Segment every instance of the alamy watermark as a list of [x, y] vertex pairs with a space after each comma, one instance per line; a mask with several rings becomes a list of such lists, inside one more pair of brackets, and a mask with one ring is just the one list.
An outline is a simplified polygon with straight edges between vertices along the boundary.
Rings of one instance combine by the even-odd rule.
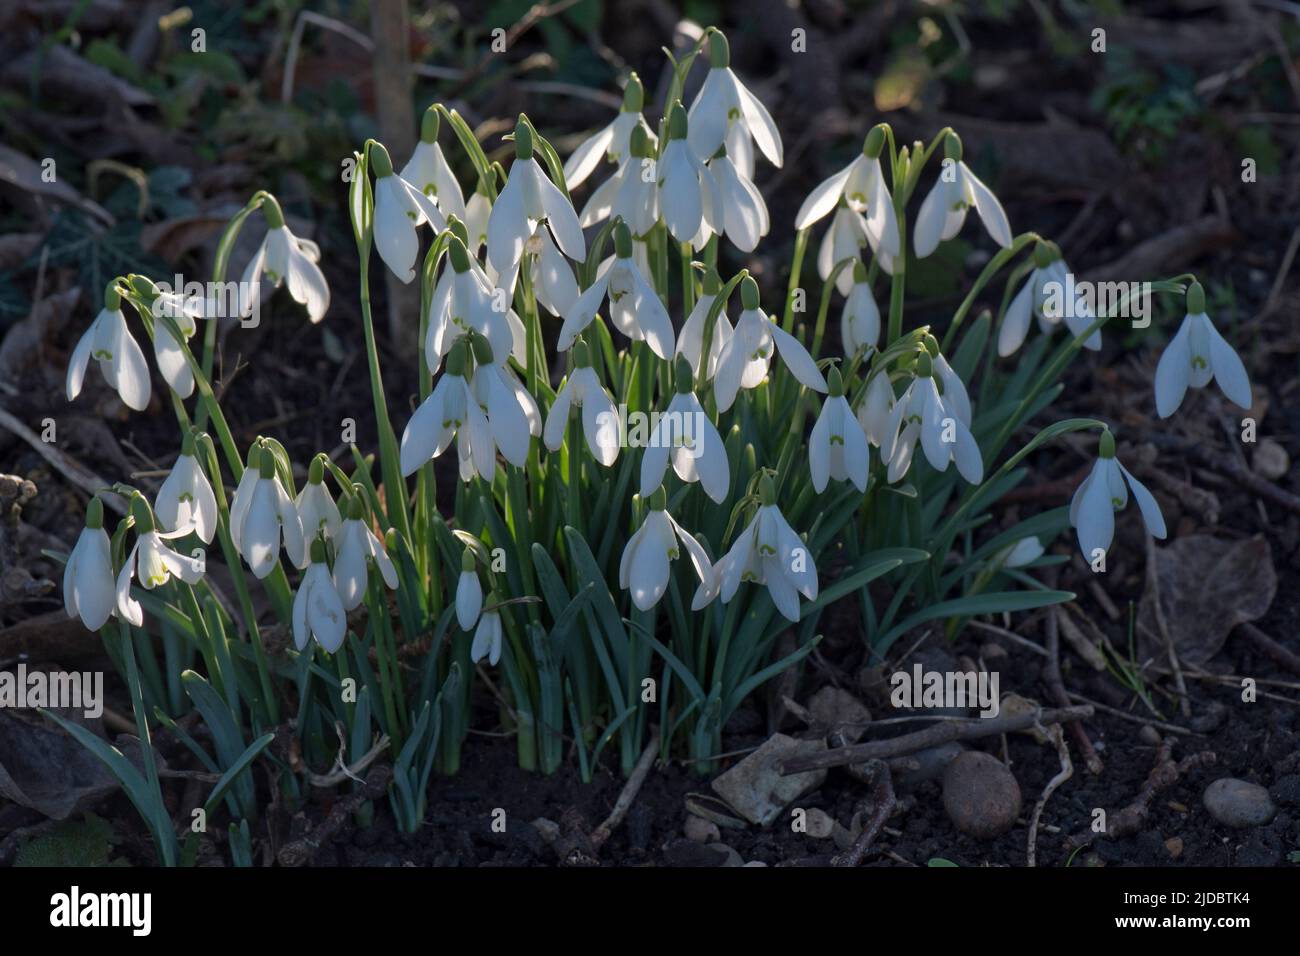
[[26, 664], [20, 663], [15, 672], [0, 670], [0, 708], [47, 708], [71, 710], [81, 710], [86, 719], [97, 719], [102, 716], [104, 697], [103, 691], [104, 675], [102, 671], [82, 672], [28, 670]]
[[1043, 314], [1053, 319], [1070, 318], [1092, 319], [1098, 316], [1131, 319], [1133, 328], [1142, 329], [1150, 326], [1152, 305], [1152, 291], [1150, 282], [1103, 281], [1077, 280], [1072, 273], [1065, 273], [1064, 282], [1054, 279], [1044, 282], [1041, 288]]
[[986, 671], [925, 671], [920, 663], [916, 663], [911, 672], [897, 671], [891, 675], [891, 704], [896, 708], [930, 709], [943, 708], [978, 708], [980, 716], [987, 718], [996, 717], [1000, 710], [999, 673]]

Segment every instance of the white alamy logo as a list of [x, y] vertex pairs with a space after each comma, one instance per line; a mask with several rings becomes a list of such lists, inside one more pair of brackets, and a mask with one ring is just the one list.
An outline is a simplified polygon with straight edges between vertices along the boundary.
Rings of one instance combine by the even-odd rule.
[[50, 925], [57, 928], [100, 928], [123, 927], [132, 929], [133, 935], [138, 937], [151, 935], [151, 893], [82, 893], [77, 885], [73, 885], [68, 893], [56, 893], [51, 898]]
[[1042, 310], [1044, 315], [1054, 320], [1064, 319], [1084, 319], [1091, 320], [1100, 315], [1115, 318], [1130, 318], [1134, 328], [1145, 328], [1150, 325], [1152, 285], [1148, 282], [1137, 282], [1076, 280], [1072, 273], [1066, 273], [1064, 282], [1053, 279], [1042, 284]]
[[19, 663], [16, 672], [0, 671], [0, 707], [21, 709], [30, 708], [81, 709], [86, 719], [97, 719], [103, 714], [103, 672], [28, 671], [26, 664]]
[[919, 663], [914, 665], [912, 672], [898, 671], [891, 675], [890, 682], [893, 688], [890, 699], [893, 707], [922, 709], [979, 707], [980, 717], [996, 717], [999, 712], [999, 676], [997, 672], [952, 671], [948, 672], [925, 671]]

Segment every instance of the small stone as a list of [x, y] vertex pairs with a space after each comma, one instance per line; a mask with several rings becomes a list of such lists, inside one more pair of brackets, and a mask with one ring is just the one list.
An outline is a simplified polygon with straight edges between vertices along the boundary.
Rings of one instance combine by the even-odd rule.
[[1216, 701], [1206, 701], [1199, 713], [1195, 715], [1189, 723], [1189, 729], [1199, 734], [1209, 734], [1218, 730], [1227, 717], [1227, 710], [1226, 706]]
[[981, 646], [979, 653], [981, 658], [987, 663], [1009, 657], [1007, 650], [1001, 645], [995, 642], [988, 642]]
[[863, 735], [872, 717], [867, 708], [850, 693], [834, 686], [826, 686], [817, 692], [808, 702], [808, 711], [819, 724], [826, 727], [830, 734], [838, 734], [846, 743], [856, 743]]
[[1000, 761], [988, 754], [977, 751], [967, 751], [956, 756], [948, 764], [943, 775], [943, 797], [945, 809], [953, 823], [964, 833], [981, 840], [991, 839], [1009, 830], [1014, 824], [1020, 812], [1022, 801], [1020, 788], [1014, 776]]
[[927, 781], [940, 778], [951, 761], [966, 749], [958, 742], [950, 742], [921, 750], [909, 755], [918, 765], [916, 769], [907, 771], [897, 782], [900, 789], [914, 788]]
[[1161, 742], [1161, 735], [1157, 729], [1148, 724], [1142, 726], [1139, 732], [1139, 739], [1145, 744], [1153, 746], [1158, 746]]
[[684, 833], [687, 838], [698, 843], [713, 843], [720, 840], [720, 831], [715, 823], [689, 813], [684, 826]]
[[1268, 792], [1264, 787], [1234, 778], [1222, 778], [1211, 783], [1204, 792], [1203, 801], [1206, 808], [1217, 821], [1231, 827], [1241, 829], [1264, 825], [1271, 821], [1276, 813], [1276, 808]]
[[739, 814], [751, 823], [767, 827], [788, 804], [821, 785], [828, 773], [823, 769], [787, 775], [781, 773], [782, 762], [826, 750], [825, 740], [801, 740], [776, 733], [755, 751], [744, 758], [733, 767], [712, 781], [711, 788]]
[[1258, 443], [1252, 458], [1252, 468], [1256, 473], [1269, 480], [1278, 480], [1287, 474], [1290, 469], [1289, 457], [1285, 449], [1277, 442], [1270, 438], [1262, 438]]
[[743, 868], [762, 868], [769, 867], [767, 863], [763, 861], [754, 860], [743, 863]]
[[820, 808], [812, 808], [807, 811], [806, 818], [806, 834], [816, 839], [825, 839], [831, 837], [837, 822]]
[[532, 821], [531, 825], [543, 839], [547, 844], [552, 843], [560, 836], [560, 828], [558, 824], [544, 817]]
[[1167, 851], [1172, 859], [1178, 859], [1182, 854], [1184, 847], [1184, 841], [1179, 837], [1173, 837], [1165, 841], [1165, 847]]

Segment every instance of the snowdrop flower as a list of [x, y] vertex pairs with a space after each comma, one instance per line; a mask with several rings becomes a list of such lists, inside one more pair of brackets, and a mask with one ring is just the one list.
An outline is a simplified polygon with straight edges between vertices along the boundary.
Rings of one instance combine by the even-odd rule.
[[454, 216], [462, 221], [466, 220], [466, 206], [460, 186], [437, 141], [440, 125], [440, 118], [435, 106], [429, 106], [423, 115], [420, 140], [415, 147], [410, 158], [399, 174], [402, 179], [433, 200], [445, 219]]
[[551, 181], [533, 156], [533, 133], [522, 113], [515, 132], [516, 157], [505, 186], [492, 207], [487, 228], [487, 256], [489, 264], [499, 276], [512, 276], [516, 273], [527, 242], [543, 220], [555, 242], [569, 259], [579, 261], [585, 258], [585, 242], [577, 215], [565, 194]]
[[722, 602], [727, 603], [734, 597], [742, 581], [751, 581], [767, 588], [774, 604], [785, 618], [797, 622], [800, 616], [798, 594], [802, 593], [808, 600], [816, 600], [819, 589], [818, 575], [813, 558], [804, 541], [793, 530], [775, 504], [775, 491], [771, 478], [765, 475], [760, 482], [760, 506], [754, 518], [715, 567]]
[[[695, 239], [722, 231], [725, 215], [722, 200], [722, 192], [709, 169], [688, 143], [688, 126], [686, 113], [678, 101], [670, 111], [667, 131], [668, 141], [663, 150], [658, 166], [659, 205], [664, 223], [673, 238], [682, 243], [693, 243]], [[711, 158], [713, 154], [707, 153], [705, 159]]]
[[329, 491], [324, 484], [324, 474], [327, 456], [320, 454], [313, 459], [309, 469], [308, 481], [299, 492], [294, 502], [305, 540], [310, 542], [322, 535], [329, 541], [337, 541], [341, 530], [342, 518], [340, 511]]
[[[864, 218], [842, 203], [836, 210], [829, 229], [825, 233], [818, 249], [817, 266], [819, 277], [824, 281], [829, 278], [837, 265], [846, 260], [862, 262], [861, 249], [865, 243], [866, 227]], [[841, 295], [848, 296], [854, 283], [854, 273], [852, 268], [844, 268], [836, 275], [835, 286]]]
[[276, 288], [285, 282], [293, 300], [306, 307], [311, 322], [318, 323], [324, 316], [330, 304], [330, 289], [319, 266], [320, 250], [316, 243], [296, 236], [287, 228], [278, 201], [268, 194], [264, 198], [262, 210], [267, 226], [266, 236], [244, 270], [239, 288], [239, 307], [241, 317], [249, 315], [260, 306], [263, 277]]
[[69, 618], [80, 618], [86, 628], [96, 632], [102, 628], [112, 614], [115, 604], [114, 572], [112, 564], [110, 539], [103, 527], [103, 505], [99, 497], [93, 497], [87, 508], [85, 526], [68, 558], [63, 579], [63, 589], [65, 609]]
[[1091, 563], [1108, 551], [1114, 536], [1114, 512], [1125, 508], [1128, 498], [1128, 489], [1132, 490], [1147, 530], [1158, 539], [1166, 538], [1166, 526], [1158, 505], [1152, 494], [1115, 458], [1115, 440], [1107, 428], [1099, 438], [1099, 456], [1092, 470], [1075, 492], [1070, 505], [1070, 523], [1076, 529], [1083, 558]]
[[689, 362], [684, 358], [678, 358], [675, 377], [676, 392], [667, 409], [660, 417], [643, 455], [640, 482], [640, 496], [647, 500], [662, 485], [664, 474], [670, 461], [679, 478], [687, 482], [699, 482], [707, 495], [719, 505], [725, 500], [730, 486], [729, 462], [721, 437], [694, 393]]
[[[895, 405], [896, 399], [887, 369], [882, 368], [870, 376], [865, 395], [860, 403], [857, 413], [858, 420], [871, 445], [881, 448], [887, 439], [890, 415]], [[887, 457], [882, 454], [882, 458], [887, 461]]]
[[446, 228], [446, 219], [435, 203], [418, 188], [394, 172], [389, 154], [382, 144], [372, 142], [369, 152], [369, 164], [374, 173], [374, 195], [373, 228], [374, 241], [382, 259], [402, 282], [409, 283], [415, 278], [415, 263], [419, 250], [418, 228], [427, 222], [438, 233]]
[[311, 544], [309, 551], [309, 564], [300, 584], [292, 605], [292, 628], [295, 646], [300, 651], [306, 650], [309, 638], [314, 638], [326, 652], [333, 654], [341, 648], [346, 634], [347, 614], [340, 597], [333, 584], [326, 561], [325, 542], [317, 537]]
[[919, 209], [914, 232], [914, 249], [918, 258], [923, 258], [934, 252], [940, 242], [952, 239], [960, 232], [969, 209], [974, 207], [992, 239], [1004, 248], [1011, 245], [1012, 237], [1009, 221], [998, 199], [962, 160], [962, 145], [956, 134], [950, 132], [945, 139], [945, 158], [940, 176]]
[[757, 285], [748, 275], [740, 284], [743, 310], [737, 322], [734, 332], [726, 343], [718, 359], [715, 383], [715, 397], [719, 413], [730, 409], [740, 388], [751, 389], [760, 384], [767, 376], [774, 345], [796, 379], [805, 386], [818, 392], [826, 392], [827, 384], [816, 363], [799, 341], [783, 330], [760, 309]]
[[172, 332], [171, 323], [164, 321], [164, 317], [174, 323], [186, 342], [196, 333], [196, 320], [205, 317], [205, 303], [199, 298], [188, 298], [177, 292], [163, 292], [149, 279], [138, 275], [130, 280], [142, 299], [150, 303], [150, 311], [153, 317], [153, 339], [155, 358], [164, 381], [180, 398], [188, 398], [193, 392], [195, 381], [181, 341]]
[[462, 555], [462, 570], [459, 576], [455, 598], [455, 604], [457, 619], [462, 630], [469, 632], [478, 620], [483, 607], [483, 592], [476, 568], [475, 556], [471, 549], [466, 548]]
[[[766, 205], [760, 193], [724, 151], [709, 161], [706, 166], [712, 176], [723, 210], [719, 233], [726, 236], [742, 252], [752, 252], [760, 239], [770, 230], [770, 219]], [[696, 236], [695, 247], [700, 248], [708, 240], [709, 235]], [[701, 228], [703, 232], [708, 226], [708, 218], [704, 217]]]
[[710, 343], [707, 364], [703, 363], [702, 356], [708, 314], [722, 288], [721, 280], [715, 268], [708, 268], [702, 284], [702, 291], [684, 324], [678, 337], [675, 354], [689, 361], [692, 374], [700, 383], [712, 380], [715, 374], [718, 360], [725, 345], [732, 335], [733, 330], [724, 305], [717, 314]]
[[[714, 29], [710, 37], [710, 70], [690, 110], [690, 147], [696, 156], [707, 160], [731, 139], [729, 135], [736, 129], [747, 147], [751, 140], [772, 164], [778, 167], [783, 165], [783, 145], [775, 123], [766, 108], [745, 86], [730, 68], [730, 54], [728, 41], [722, 32]], [[753, 169], [746, 169], [747, 177]]]
[[845, 301], [841, 315], [841, 340], [846, 357], [853, 357], [861, 350], [877, 347], [880, 334], [880, 314], [867, 281], [867, 270], [860, 261], [855, 263], [852, 269], [853, 286]]
[[[304, 567], [306, 559], [303, 530], [293, 501], [285, 490], [276, 471], [274, 454], [268, 446], [261, 446], [254, 465], [245, 471], [231, 504], [230, 521], [232, 542], [257, 578], [262, 579], [269, 575], [276, 565], [282, 542], [287, 555], [295, 567]], [[254, 471], [254, 478], [248, 479], [248, 471]], [[250, 462], [254, 459], [250, 451]]]
[[485, 275], [469, 254], [460, 237], [452, 234], [447, 243], [449, 267], [444, 269], [430, 298], [426, 336], [424, 344], [426, 363], [431, 371], [437, 370], [455, 342], [473, 331], [485, 336], [497, 354], [508, 355], [514, 347], [515, 334], [506, 310], [498, 310], [500, 290], [494, 290]]
[[593, 456], [602, 466], [610, 467], [619, 455], [621, 424], [617, 409], [609, 394], [601, 384], [591, 364], [589, 349], [586, 343], [579, 338], [572, 350], [574, 366], [573, 371], [561, 386], [547, 415], [544, 433], [544, 443], [551, 452], [558, 452], [564, 441], [566, 428], [573, 408], [581, 409], [583, 431], [587, 445]]
[[615, 119], [582, 142], [564, 165], [564, 177], [568, 190], [574, 190], [594, 172], [603, 156], [617, 167], [621, 165], [629, 154], [631, 132], [640, 124], [644, 98], [644, 90], [637, 74], [632, 72], [625, 87], [621, 109]]
[[86, 370], [91, 358], [96, 359], [106, 382], [117, 392], [124, 404], [138, 412], [147, 408], [150, 395], [150, 378], [144, 354], [128, 330], [121, 308], [121, 295], [111, 283], [105, 294], [104, 306], [77, 344], [70, 360], [66, 378], [66, 393], [68, 401], [73, 401], [81, 391]]
[[[1019, 349], [1026, 337], [1031, 317], [1036, 316], [1041, 332], [1050, 335], [1062, 318], [1074, 336], [1082, 335], [1096, 320], [1085, 298], [1075, 290], [1073, 280], [1054, 243], [1038, 242], [1033, 253], [1034, 268], [1008, 307], [998, 335], [998, 354], [1003, 357], [1013, 354]], [[1095, 351], [1101, 348], [1101, 330], [1096, 330], [1084, 343], [1084, 347]]]
[[582, 211], [580, 221], [584, 228], [598, 223], [608, 218], [622, 218], [628, 225], [634, 237], [645, 237], [658, 222], [660, 212], [654, 135], [641, 123], [632, 130], [630, 141], [630, 155], [613, 175], [594, 191]]
[[429, 396], [418, 408], [404, 430], [400, 445], [400, 465], [403, 476], [410, 475], [426, 462], [441, 455], [451, 446], [453, 439], [457, 441], [461, 478], [467, 481], [477, 473], [490, 482], [495, 474], [495, 446], [488, 420], [465, 376], [470, 359], [468, 342], [461, 340], [449, 352], [446, 369]]
[[946, 376], [938, 376], [945, 388], [942, 396], [935, 380], [938, 369], [937, 347], [934, 358], [928, 350], [918, 355], [915, 377], [893, 407], [881, 447], [881, 459], [888, 462], [887, 480], [892, 483], [901, 479], [909, 470], [918, 438], [926, 458], [936, 470], [943, 471], [955, 460], [959, 473], [969, 482], [977, 485], [983, 478], [982, 454], [969, 429], [969, 409], [963, 386], [960, 392], [947, 386], [948, 381], [960, 379], [949, 368]]
[[489, 598], [488, 608], [482, 612], [475, 630], [470, 652], [472, 662], [477, 663], [486, 658], [490, 666], [497, 666], [502, 652], [502, 626], [498, 607], [501, 603], [499, 595], [493, 591]]
[[577, 337], [593, 321], [602, 301], [608, 298], [610, 322], [624, 335], [636, 341], [645, 341], [656, 355], [667, 361], [673, 353], [676, 341], [673, 327], [663, 303], [633, 258], [633, 244], [629, 227], [621, 221], [615, 228], [615, 255], [612, 261], [601, 270], [595, 282], [583, 292], [564, 319], [557, 341], [557, 348], [564, 352], [572, 347]]
[[1215, 328], [1205, 311], [1205, 293], [1199, 282], [1193, 282], [1186, 293], [1187, 313], [1180, 328], [1159, 360], [1155, 377], [1155, 393], [1158, 413], [1163, 419], [1170, 416], [1179, 408], [1188, 387], [1201, 388], [1214, 379], [1226, 397], [1236, 405], [1249, 410], [1252, 403], [1251, 387], [1244, 365], [1236, 352]]
[[[819, 263], [825, 258], [828, 246], [838, 252], [848, 252], [848, 241], [853, 240], [853, 256], [862, 244], [859, 236], [867, 240], [885, 272], [892, 275], [894, 261], [901, 253], [899, 229], [891, 195], [884, 181], [880, 157], [886, 141], [884, 124], [875, 127], [868, 133], [861, 151], [850, 164], [821, 183], [809, 194], [796, 215], [795, 228], [802, 231], [835, 210], [835, 217], [823, 243]], [[826, 278], [834, 264], [848, 256], [836, 254], [821, 276]]]
[[346, 612], [354, 609], [363, 601], [367, 588], [371, 563], [378, 568], [384, 583], [390, 590], [395, 590], [399, 583], [395, 567], [384, 546], [370, 529], [359, 489], [349, 500], [347, 519], [342, 523], [333, 572], [333, 584]]
[[490, 216], [492, 205], [484, 191], [481, 181], [466, 204], [464, 224], [467, 232], [467, 247], [472, 255], [477, 255], [479, 250], [487, 243], [487, 227]]
[[516, 265], [516, 271], [496, 276], [496, 286], [512, 295], [519, 268], [527, 268], [538, 304], [554, 315], [561, 316], [567, 313], [579, 296], [579, 288], [571, 266], [557, 248], [544, 224], [538, 224], [525, 242], [523, 255]]
[[1027, 536], [1019, 540], [1011, 547], [1005, 551], [1000, 565], [1005, 568], [1018, 568], [1028, 565], [1043, 555], [1045, 550], [1040, 540], [1035, 536]]
[[832, 368], [828, 378], [828, 395], [823, 404], [821, 413], [811, 432], [809, 443], [810, 469], [814, 490], [819, 494], [827, 488], [828, 479], [851, 481], [860, 492], [866, 492], [869, 466], [869, 447], [866, 435], [843, 394], [843, 384], [838, 369]]
[[678, 524], [666, 511], [666, 493], [660, 488], [648, 501], [649, 510], [640, 528], [628, 539], [620, 563], [619, 586], [630, 591], [633, 603], [640, 611], [648, 610], [658, 602], [668, 588], [670, 576], [670, 561], [679, 558], [678, 541], [685, 548], [694, 571], [700, 582], [692, 599], [691, 610], [697, 611], [708, 605], [718, 593], [715, 571], [704, 549], [697, 539]]
[[[507, 367], [494, 361], [489, 343], [482, 336], [475, 336], [470, 339], [474, 359], [470, 390], [480, 408], [486, 416], [491, 441], [509, 463], [522, 468], [526, 461], [532, 435], [541, 433], [541, 418], [534, 400], [517, 381]], [[465, 477], [465, 463], [462, 459], [462, 477]]]
[[118, 575], [116, 587], [116, 611], [120, 618], [137, 627], [143, 625], [143, 610], [139, 602], [130, 597], [130, 588], [133, 577], [147, 590], [167, 584], [174, 576], [191, 585], [198, 583], [203, 574], [203, 560], [180, 554], [166, 545], [164, 540], [181, 536], [189, 531], [165, 533], [157, 531], [152, 513], [144, 499], [138, 493], [132, 498], [131, 509], [137, 533], [137, 539]]
[[210, 544], [217, 529], [217, 507], [213, 488], [195, 456], [195, 438], [188, 433], [184, 439], [181, 453], [158, 491], [154, 506], [154, 511], [159, 523], [165, 530], [179, 532], [194, 531], [205, 544]]

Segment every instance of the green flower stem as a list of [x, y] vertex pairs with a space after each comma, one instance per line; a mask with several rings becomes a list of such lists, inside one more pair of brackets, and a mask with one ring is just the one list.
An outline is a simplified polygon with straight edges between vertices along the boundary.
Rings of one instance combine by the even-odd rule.
[[[786, 298], [781, 327], [786, 332], [793, 333], [794, 321], [794, 303], [796, 294], [800, 286], [801, 273], [803, 261], [805, 257], [811, 226], [797, 232], [792, 258]], [[817, 351], [814, 349], [814, 358]]]
[[361, 305], [372, 396], [379, 436], [382, 475], [386, 496], [387, 521], [410, 545], [412, 541], [408, 510], [408, 497], [405, 482], [400, 473], [398, 443], [389, 417], [384, 393], [370, 299], [369, 276], [369, 254], [361, 255], [360, 268]]
[[[218, 246], [213, 268], [213, 283], [223, 283], [226, 278], [230, 256], [246, 219], [253, 212], [262, 206], [266, 193], [259, 190], [231, 220], [225, 228]], [[205, 378], [211, 379], [214, 360], [217, 328], [217, 318], [207, 319], [205, 326], [201, 367]], [[199, 429], [205, 429], [208, 416], [208, 407], [201, 404], [196, 410], [195, 423]], [[260, 283], [260, 275], [252, 280]]]
[[567, 523], [578, 530], [585, 538], [586, 523], [582, 500], [582, 484], [583, 451], [585, 443], [580, 409], [571, 409], [568, 427], [568, 469], [566, 477], [567, 483]]
[[986, 265], [957, 309], [941, 342], [941, 351], [946, 355], [955, 339], [956, 333], [972, 307], [978, 295], [1000, 270], [1030, 244], [1037, 241], [1039, 237], [1036, 233], [1028, 232], [1016, 237], [1010, 246], [999, 250]]
[[692, 245], [688, 242], [680, 244], [682, 290], [683, 300], [683, 314], [688, 316], [693, 309], [696, 302], [692, 262], [693, 258]]
[[400, 752], [403, 726], [400, 721], [405, 712], [397, 706], [397, 699], [404, 699], [394, 644], [391, 637], [384, 587], [377, 570], [368, 566], [367, 592], [365, 602], [374, 640], [374, 646], [379, 667], [379, 684], [390, 736], [393, 740], [393, 751]]
[[[274, 693], [263, 640], [257, 623], [256, 614], [248, 586], [245, 568], [234, 547], [230, 532], [230, 520], [229, 507], [220, 473], [215, 446], [210, 437], [204, 434], [199, 443], [204, 450], [209, 472], [213, 477], [212, 484], [218, 510], [218, 537], [226, 563], [230, 570], [242, 616], [253, 648], [262, 694], [266, 701], [265, 710], [270, 725], [278, 724], [280, 720], [278, 701]], [[284, 579], [283, 569], [277, 566], [280, 581]]]

